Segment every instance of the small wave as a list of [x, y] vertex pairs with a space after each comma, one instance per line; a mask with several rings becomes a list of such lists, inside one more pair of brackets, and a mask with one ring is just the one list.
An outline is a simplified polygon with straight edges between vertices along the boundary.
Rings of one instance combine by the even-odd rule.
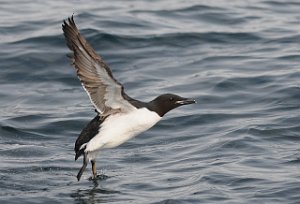
[[0, 130], [3, 138], [5, 138], [10, 141], [11, 140], [29, 141], [33, 139], [41, 140], [45, 140], [49, 139], [46, 135], [35, 132], [31, 130], [21, 129], [23, 128], [17, 128], [12, 126], [2, 125]]
[[[254, 33], [239, 33], [213, 32], [195, 33], [191, 32], [175, 33], [168, 33], [156, 35], [135, 35], [137, 36], [129, 35], [119, 35], [107, 33], [100, 33], [98, 31], [91, 29], [86, 29], [82, 33], [87, 36], [89, 42], [94, 45], [95, 49], [109, 47], [115, 47], [126, 45], [128, 49], [135, 47], [138, 47], [150, 45], [152, 46], [165, 44], [166, 45], [172, 45], [183, 46], [199, 44], [204, 43], [214, 43], [212, 44], [221, 43], [248, 43], [254, 41], [259, 41], [264, 39]], [[95, 33], [93, 34], [84, 34], [86, 33]]]
[[20, 158], [30, 159], [30, 160], [34, 158], [46, 157], [49, 156], [50, 152], [46, 147], [39, 146], [35, 145], [22, 144], [18, 144], [14, 143], [15, 144], [7, 144], [1, 145], [2, 147], [0, 151], [2, 157], [3, 156], [11, 158], [15, 158], [22, 159]]
[[[31, 37], [27, 37], [27, 38], [11, 42], [9, 44], [13, 46], [29, 46], [32, 48], [36, 46], [43, 46], [45, 49], [45, 51], [51, 49], [58, 49], [56, 48], [61, 47], [66, 44], [65, 43], [63, 39], [63, 35], [62, 34], [60, 35], [42, 36]], [[49, 44], [50, 42], [51, 46], [49, 48]]]
[[274, 128], [276, 127], [270, 128], [264, 128], [266, 129], [258, 128], [250, 128], [248, 129], [248, 133], [252, 135], [259, 136], [260, 139], [270, 140], [279, 142], [282, 141], [299, 142], [300, 140], [300, 136], [299, 138], [298, 134], [300, 130], [300, 126], [289, 126], [291, 127], [286, 127]]
[[294, 44], [295, 42], [299, 42], [300, 40], [300, 35], [296, 34], [298, 35], [291, 35], [283, 37], [280, 37], [274, 38], [270, 40], [266, 40], [265, 43], [268, 44], [283, 44], [281, 45], [288, 44]]

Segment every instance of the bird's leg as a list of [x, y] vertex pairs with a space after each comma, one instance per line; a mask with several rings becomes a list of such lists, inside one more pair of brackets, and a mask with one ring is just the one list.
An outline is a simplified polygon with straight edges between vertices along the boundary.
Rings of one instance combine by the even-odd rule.
[[96, 178], [97, 174], [96, 165], [96, 161], [95, 160], [91, 160], [92, 167], [93, 177]]
[[83, 164], [77, 175], [77, 177], [78, 181], [79, 181], [83, 173], [86, 168], [88, 163], [87, 160], [87, 153], [84, 153]]

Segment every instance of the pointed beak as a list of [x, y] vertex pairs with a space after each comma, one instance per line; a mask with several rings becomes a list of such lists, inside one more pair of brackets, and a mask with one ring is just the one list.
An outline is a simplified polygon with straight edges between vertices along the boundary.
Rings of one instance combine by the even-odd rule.
[[183, 105], [193, 104], [197, 102], [193, 99], [186, 98], [182, 98], [184, 99], [175, 102], [176, 104]]

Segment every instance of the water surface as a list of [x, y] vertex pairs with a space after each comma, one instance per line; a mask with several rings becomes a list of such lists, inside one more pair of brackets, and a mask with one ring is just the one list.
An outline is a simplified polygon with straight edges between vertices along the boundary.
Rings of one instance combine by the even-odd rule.
[[[0, 161], [0, 203], [222, 203], [300, 203], [300, 179], [299, 166], [300, 162], [300, 64], [300, 4], [296, 1], [224, 1], [116, 1], [35, 1], [31, 0], [17, 1], [2, 0], [0, 10], [0, 75]], [[129, 96], [148, 102], [161, 93], [170, 92], [197, 99], [198, 104], [182, 107], [171, 112], [153, 128], [117, 148], [102, 151], [97, 160], [99, 178], [95, 181], [90, 180], [91, 168], [87, 169], [79, 183], [75, 177], [81, 165], [81, 161], [74, 162], [73, 145], [80, 131], [95, 115], [93, 108], [66, 56], [69, 52], [64, 41], [61, 28], [62, 21], [73, 14], [81, 32], [111, 67], [116, 78], [123, 83]]]

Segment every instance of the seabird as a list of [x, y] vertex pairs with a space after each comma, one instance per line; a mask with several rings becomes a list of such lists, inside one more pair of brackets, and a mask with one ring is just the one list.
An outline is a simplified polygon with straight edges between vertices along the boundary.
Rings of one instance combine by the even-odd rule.
[[95, 158], [100, 149], [111, 148], [116, 147], [139, 134], [147, 130], [157, 123], [166, 113], [175, 108], [184, 105], [196, 103], [193, 99], [186, 98], [173, 94], [164, 94], [157, 97], [153, 100], [149, 102], [143, 102], [132, 98], [125, 93], [123, 85], [116, 80], [107, 64], [103, 60], [80, 33], [76, 25], [72, 16], [63, 22], [62, 27], [67, 45], [72, 52], [71, 61], [83, 86], [96, 110], [97, 116], [90, 121], [80, 134], [75, 143], [75, 161], [83, 154], [83, 164], [77, 175], [78, 182], [79, 181], [88, 163], [91, 161], [93, 177], [97, 178]]

